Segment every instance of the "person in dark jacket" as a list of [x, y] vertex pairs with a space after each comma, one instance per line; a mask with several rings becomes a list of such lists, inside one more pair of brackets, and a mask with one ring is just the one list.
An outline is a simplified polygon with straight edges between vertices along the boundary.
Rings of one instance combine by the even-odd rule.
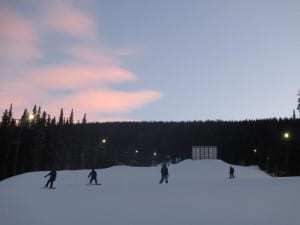
[[90, 173], [89, 172], [88, 178], [90, 178], [90, 184], [92, 184], [92, 181], [95, 181], [95, 184], [98, 184], [97, 179], [97, 173], [94, 169], [94, 167]]
[[234, 168], [231, 166], [230, 165], [229, 172], [229, 178], [234, 178], [235, 177], [234, 174]]
[[168, 183], [168, 178], [169, 174], [168, 169], [165, 163], [162, 165], [161, 172], [161, 179], [159, 183], [161, 184], [165, 179], [165, 183]]
[[53, 169], [50, 173], [44, 176], [45, 178], [49, 176], [50, 176], [45, 186], [46, 189], [50, 183], [50, 188], [53, 188], [53, 183], [56, 179], [56, 177], [57, 173], [55, 169]]

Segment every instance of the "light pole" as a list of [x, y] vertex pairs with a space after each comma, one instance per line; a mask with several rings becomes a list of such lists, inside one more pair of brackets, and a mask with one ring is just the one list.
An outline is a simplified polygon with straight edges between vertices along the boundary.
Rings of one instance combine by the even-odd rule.
[[[23, 132], [23, 126], [25, 126], [21, 123], [22, 119], [16, 119], [16, 123], [18, 120], [18, 129], [16, 145], [16, 149], [14, 158], [13, 171], [13, 175], [16, 175], [17, 173], [17, 166], [19, 155], [20, 150], [21, 136]], [[32, 114], [29, 114], [28, 119], [29, 119], [29, 123], [30, 122], [36, 117]]]
[[[96, 147], [94, 153], [94, 158], [93, 167], [96, 168], [97, 164], [97, 160], [99, 155], [98, 152], [98, 151], [101, 151], [102, 150], [103, 151], [101, 155], [102, 157], [105, 153], [105, 145], [107, 142], [108, 141], [104, 138], [102, 138], [99, 142], [99, 146], [97, 149]], [[98, 148], [98, 150], [97, 152], [97, 150]]]
[[13, 175], [16, 175], [17, 173], [17, 169], [18, 157], [20, 150], [21, 135], [23, 131], [23, 125], [21, 123], [21, 119], [16, 119], [16, 123], [18, 120], [18, 130], [17, 134], [16, 149], [14, 158], [13, 169]]
[[153, 159], [153, 164], [156, 165], [157, 161], [156, 163], [157, 159], [157, 152], [153, 152], [153, 156], [154, 160]]
[[285, 144], [285, 163], [286, 173], [289, 173], [289, 144], [288, 146], [291, 137], [290, 133], [286, 131], [286, 132], [283, 133], [283, 137]]
[[139, 151], [137, 148], [135, 151], [135, 164], [137, 164]]
[[253, 149], [252, 151], [254, 156], [254, 163], [257, 164], [257, 149]]
[[101, 154], [103, 158], [106, 157], [107, 153], [106, 155], [107, 148], [106, 150], [107, 139], [106, 138], [102, 138], [101, 142], [103, 151], [103, 154]]

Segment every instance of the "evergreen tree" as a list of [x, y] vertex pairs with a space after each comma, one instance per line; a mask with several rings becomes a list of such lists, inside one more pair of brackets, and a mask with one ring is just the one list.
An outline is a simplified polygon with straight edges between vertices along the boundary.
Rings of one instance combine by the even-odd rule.
[[29, 117], [29, 113], [27, 109], [25, 109], [21, 118], [20, 125], [23, 126], [28, 126], [30, 123]]
[[56, 118], [55, 115], [51, 121], [51, 125], [54, 125], [55, 127], [56, 123]]
[[63, 112], [63, 108], [61, 108], [60, 113], [58, 125], [60, 125], [60, 126], [64, 124], [64, 119]]
[[12, 104], [10, 104], [10, 106], [9, 110], [6, 109], [3, 114], [2, 118], [1, 127], [7, 127], [11, 126], [12, 118], [13, 120], [12, 115]]
[[291, 118], [296, 119], [296, 116], [295, 109], [293, 109], [293, 117]]
[[37, 116], [37, 106], [35, 104], [34, 107], [32, 111], [33, 116], [36, 118]]
[[41, 116], [40, 123], [42, 127], [45, 127], [47, 123], [47, 115], [46, 111], [43, 111], [42, 118]]
[[51, 117], [49, 113], [47, 116], [47, 126], [51, 125]]
[[13, 118], [12, 118], [10, 126], [13, 127], [17, 126], [16, 125], [16, 120]]
[[32, 114], [36, 116], [37, 112], [36, 105], [34, 105], [32, 110]]
[[9, 121], [8, 110], [6, 109], [3, 114], [2, 118], [1, 127], [8, 127], [9, 125]]
[[38, 112], [37, 107], [35, 104], [32, 111], [32, 114], [29, 114], [29, 122], [32, 124], [36, 124], [36, 123], [38, 120]]
[[298, 104], [297, 109], [299, 112], [299, 116], [300, 114], [300, 88], [297, 95], [299, 96], [298, 99]]
[[41, 118], [41, 107], [39, 106], [37, 114], [36, 120], [39, 122]]
[[72, 108], [69, 119], [69, 124], [72, 125], [73, 125], [74, 121], [74, 115], [73, 110]]
[[10, 104], [10, 108], [8, 112], [8, 119], [9, 125], [11, 125], [12, 115], [13, 115], [12, 110], [12, 104]]
[[82, 124], [86, 124], [87, 122], [86, 117], [86, 113], [84, 113], [84, 116], [82, 120]]

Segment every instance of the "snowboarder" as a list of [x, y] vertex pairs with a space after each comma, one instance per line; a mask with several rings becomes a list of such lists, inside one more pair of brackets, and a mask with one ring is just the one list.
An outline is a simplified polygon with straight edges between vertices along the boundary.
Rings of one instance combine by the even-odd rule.
[[50, 185], [50, 189], [53, 189], [53, 183], [56, 179], [56, 177], [57, 173], [55, 169], [53, 169], [50, 173], [44, 176], [45, 178], [49, 176], [50, 176], [50, 177], [45, 186], [45, 188], [48, 188], [49, 183]]
[[91, 169], [93, 170], [89, 173], [88, 178], [90, 178], [90, 184], [92, 184], [92, 181], [95, 181], [96, 186], [98, 184], [97, 179], [97, 173], [94, 169], [94, 168]]
[[229, 172], [229, 178], [234, 178], [235, 177], [234, 174], [234, 168], [231, 166], [230, 165]]
[[168, 184], [168, 178], [169, 174], [168, 169], [166, 164], [165, 163], [162, 165], [161, 172], [161, 179], [159, 183], [161, 184], [165, 179], [166, 184], [167, 182]]

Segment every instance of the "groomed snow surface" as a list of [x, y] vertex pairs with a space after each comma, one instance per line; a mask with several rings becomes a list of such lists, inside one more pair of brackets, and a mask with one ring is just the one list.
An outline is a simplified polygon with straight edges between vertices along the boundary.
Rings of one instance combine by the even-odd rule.
[[87, 185], [89, 170], [65, 171], [58, 171], [57, 180], [54, 185], [57, 189], [52, 190], [43, 188], [48, 178], [44, 178], [48, 171], [28, 173], [7, 179], [0, 182], [0, 225], [7, 225], [295, 225], [300, 224], [300, 177], [281, 178], [270, 177], [256, 167], [244, 167], [234, 166], [236, 179], [228, 179], [229, 165], [219, 160], [207, 160], [195, 161], [187, 160], [178, 164], [170, 165], [169, 170], [170, 175], [168, 184], [159, 184], [160, 176], [160, 166], [146, 168], [140, 167], [117, 166], [97, 171], [99, 181], [104, 185]]

